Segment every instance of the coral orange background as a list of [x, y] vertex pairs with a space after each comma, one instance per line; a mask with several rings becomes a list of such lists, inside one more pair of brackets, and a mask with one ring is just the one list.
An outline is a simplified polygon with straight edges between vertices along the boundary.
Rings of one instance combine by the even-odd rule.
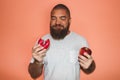
[[[49, 30], [50, 11], [55, 4], [60, 3], [66, 4], [70, 9], [71, 10], [72, 20], [71, 26], [70, 30], [82, 35], [88, 40], [90, 47], [93, 51], [93, 58], [95, 59], [96, 65], [96, 69], [92, 74], [88, 75], [84, 74], [81, 70], [81, 80], [120, 80], [120, 61], [119, 63], [120, 57], [120, 1], [118, 0], [0, 0], [0, 80], [32, 80], [27, 70], [29, 62], [31, 58], [31, 49], [35, 42], [37, 38], [39, 38], [50, 31]], [[42, 80], [43, 76], [42, 76], [37, 80]]]

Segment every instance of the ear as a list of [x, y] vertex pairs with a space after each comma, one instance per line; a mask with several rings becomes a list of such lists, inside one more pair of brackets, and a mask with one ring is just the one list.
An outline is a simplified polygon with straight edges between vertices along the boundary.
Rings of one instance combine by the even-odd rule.
[[71, 17], [69, 20], [69, 23], [71, 23]]

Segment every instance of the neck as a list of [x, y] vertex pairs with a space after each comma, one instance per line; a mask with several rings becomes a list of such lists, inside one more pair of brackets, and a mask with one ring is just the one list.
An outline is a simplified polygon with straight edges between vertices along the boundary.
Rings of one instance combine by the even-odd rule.
[[67, 36], [70, 32], [69, 30], [67, 33]]

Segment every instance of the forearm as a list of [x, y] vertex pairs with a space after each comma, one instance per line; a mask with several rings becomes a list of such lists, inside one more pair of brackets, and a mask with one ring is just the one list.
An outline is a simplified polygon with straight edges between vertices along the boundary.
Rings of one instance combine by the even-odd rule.
[[89, 74], [93, 72], [95, 70], [96, 66], [94, 60], [91, 65], [90, 65], [88, 69], [83, 69], [81, 66], [81, 70], [82, 69], [84, 73]]
[[35, 79], [39, 77], [42, 73], [43, 65], [42, 63], [39, 63], [35, 61], [34, 63], [30, 63], [28, 67], [28, 71], [33, 79]]

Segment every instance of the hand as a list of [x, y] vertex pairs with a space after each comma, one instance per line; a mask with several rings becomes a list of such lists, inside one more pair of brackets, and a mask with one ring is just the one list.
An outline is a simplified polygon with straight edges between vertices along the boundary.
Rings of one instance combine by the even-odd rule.
[[79, 63], [83, 69], [88, 69], [92, 63], [93, 61], [93, 60], [92, 56], [88, 54], [85, 52], [84, 55], [79, 55], [78, 58]]
[[43, 61], [43, 59], [46, 55], [46, 49], [45, 49], [41, 46], [39, 44], [35, 45], [32, 49], [32, 55], [35, 60], [40, 63], [44, 62]]

